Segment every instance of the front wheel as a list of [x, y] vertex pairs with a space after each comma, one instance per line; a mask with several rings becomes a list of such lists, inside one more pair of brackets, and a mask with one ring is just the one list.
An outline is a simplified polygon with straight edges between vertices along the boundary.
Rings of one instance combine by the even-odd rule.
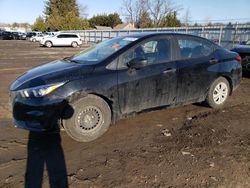
[[[69, 119], [63, 120], [63, 125], [67, 134], [75, 140], [77, 141], [84, 142], [88, 142], [97, 139], [107, 131], [110, 125], [111, 121], [111, 111], [109, 105], [101, 98], [97, 96], [93, 95], [87, 95], [87, 96], [80, 99], [73, 103], [71, 106], [73, 110], [73, 115]], [[67, 109], [66, 112], [64, 113], [67, 113]]]
[[47, 41], [46, 40], [45, 45], [46, 47], [51, 48], [53, 44], [51, 43], [53, 42]]
[[78, 43], [74, 41], [74, 43], [73, 41], [71, 45], [74, 49], [75, 48], [78, 46]]
[[210, 87], [208, 93], [206, 100], [207, 103], [210, 107], [215, 108], [219, 108], [223, 107], [223, 106], [228, 98], [230, 91], [230, 87], [229, 83], [225, 78], [221, 77], [220, 77], [214, 81]]

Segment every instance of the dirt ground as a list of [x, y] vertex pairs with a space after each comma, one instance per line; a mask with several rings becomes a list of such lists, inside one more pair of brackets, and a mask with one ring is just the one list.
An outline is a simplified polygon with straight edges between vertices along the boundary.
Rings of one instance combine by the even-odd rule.
[[144, 113], [132, 118], [119, 121], [103, 136], [95, 141], [88, 143], [78, 143], [69, 138], [63, 130], [60, 134], [50, 134], [44, 135], [31, 133], [27, 131], [14, 128], [8, 104], [8, 88], [11, 82], [19, 75], [33, 66], [78, 53], [85, 48], [40, 48], [38, 44], [27, 41], [0, 41], [0, 178], [0, 187], [24, 187], [26, 181], [26, 187], [39, 187], [40, 182], [45, 187], [98, 187], [154, 187], [181, 188], [204, 187], [235, 188], [245, 188], [250, 187], [250, 84], [250, 78], [243, 78], [241, 85], [229, 99], [224, 109], [215, 110], [199, 105], [193, 105]]

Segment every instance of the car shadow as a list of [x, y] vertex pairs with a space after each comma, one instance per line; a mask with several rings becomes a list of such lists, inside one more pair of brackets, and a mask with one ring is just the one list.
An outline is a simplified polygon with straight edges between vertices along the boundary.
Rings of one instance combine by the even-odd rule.
[[[27, 151], [27, 160], [25, 178], [25, 188], [38, 188], [42, 187], [44, 175], [44, 171], [46, 168], [48, 176], [49, 184], [51, 188], [68, 188], [67, 170], [66, 165], [63, 149], [61, 143], [60, 129], [60, 125], [58, 123], [53, 130], [54, 131], [41, 133], [42, 132], [34, 132], [30, 131], [29, 133]], [[63, 119], [67, 119], [73, 116], [74, 110], [68, 103], [67, 110], [58, 118]]]

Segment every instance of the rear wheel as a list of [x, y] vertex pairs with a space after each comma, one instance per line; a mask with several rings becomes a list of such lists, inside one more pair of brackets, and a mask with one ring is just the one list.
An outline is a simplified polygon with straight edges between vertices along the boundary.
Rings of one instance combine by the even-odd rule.
[[73, 41], [71, 45], [74, 49], [75, 48], [78, 46], [78, 43], [74, 41], [74, 43]]
[[46, 41], [45, 44], [46, 47], [51, 48], [53, 44], [52, 43], [51, 41]]
[[210, 107], [215, 108], [221, 108], [225, 103], [229, 95], [230, 91], [230, 86], [228, 82], [225, 78], [221, 77], [220, 77], [214, 81], [210, 87], [208, 93], [206, 100], [207, 103]]
[[32, 42], [36, 42], [36, 39], [32, 39]]
[[73, 107], [74, 112], [71, 118], [69, 119], [63, 120], [63, 123], [65, 130], [69, 136], [71, 136], [74, 140], [82, 142], [88, 142], [97, 139], [107, 131], [110, 125], [111, 121], [111, 111], [109, 105], [101, 98], [97, 96], [93, 95], [89, 95], [85, 97], [78, 100], [72, 104], [72, 109]]

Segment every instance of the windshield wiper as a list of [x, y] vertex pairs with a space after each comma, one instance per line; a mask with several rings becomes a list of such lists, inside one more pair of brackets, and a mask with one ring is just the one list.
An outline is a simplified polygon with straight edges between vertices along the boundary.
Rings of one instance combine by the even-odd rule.
[[65, 60], [69, 62], [76, 63], [80, 63], [78, 61], [71, 59], [73, 56], [69, 56], [71, 57], [66, 57], [62, 60]]

